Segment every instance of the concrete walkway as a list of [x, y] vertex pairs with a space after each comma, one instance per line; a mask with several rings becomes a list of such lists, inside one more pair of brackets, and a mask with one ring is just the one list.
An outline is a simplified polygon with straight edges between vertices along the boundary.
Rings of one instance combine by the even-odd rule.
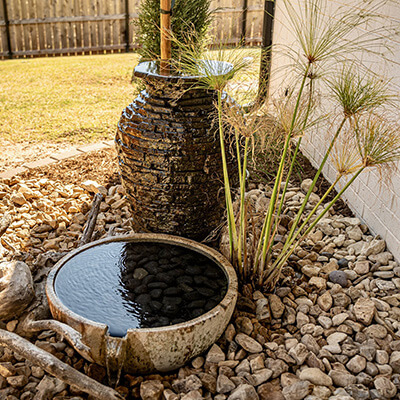
[[59, 153], [51, 154], [50, 156], [34, 161], [24, 164], [20, 167], [14, 168], [0, 173], [0, 179], [10, 178], [31, 169], [41, 167], [64, 160], [91, 152], [100, 150], [112, 147], [114, 147], [114, 140], [111, 140], [87, 145], [79, 146], [70, 150]]

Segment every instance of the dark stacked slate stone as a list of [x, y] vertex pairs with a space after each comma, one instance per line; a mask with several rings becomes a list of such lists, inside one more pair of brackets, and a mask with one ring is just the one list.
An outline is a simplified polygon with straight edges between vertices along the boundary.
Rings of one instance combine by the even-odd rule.
[[[194, 88], [196, 79], [192, 77], [163, 76], [151, 71], [152, 63], [142, 63], [135, 70], [135, 75], [143, 78], [146, 88], [123, 112], [118, 125], [116, 141], [121, 176], [132, 206], [136, 228], [143, 231], [166, 233], [197, 239], [203, 239], [220, 223], [223, 212], [223, 182], [222, 167], [214, 104], [216, 93], [212, 91]], [[230, 156], [229, 167], [233, 172], [235, 160]]]

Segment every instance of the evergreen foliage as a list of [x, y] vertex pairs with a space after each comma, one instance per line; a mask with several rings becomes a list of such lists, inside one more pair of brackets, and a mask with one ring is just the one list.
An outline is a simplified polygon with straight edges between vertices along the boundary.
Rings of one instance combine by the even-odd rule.
[[[212, 20], [212, 12], [210, 9], [211, 0], [176, 0], [172, 10], [171, 23], [171, 29], [174, 36], [180, 41], [192, 45], [200, 44], [205, 38], [208, 29]], [[142, 0], [139, 10], [139, 18], [135, 21], [136, 31], [136, 43], [141, 46], [138, 51], [143, 60], [150, 60], [160, 58], [160, 0]], [[172, 59], [179, 59], [179, 49], [172, 44]]]

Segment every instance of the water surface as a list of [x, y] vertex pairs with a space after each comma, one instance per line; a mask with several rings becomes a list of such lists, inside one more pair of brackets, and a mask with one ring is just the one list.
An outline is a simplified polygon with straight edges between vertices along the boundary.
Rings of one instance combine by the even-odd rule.
[[64, 264], [57, 274], [55, 280], [55, 291], [62, 303], [72, 311], [90, 320], [108, 325], [110, 335], [122, 337], [129, 328], [147, 328], [171, 325], [195, 318], [215, 307], [223, 298], [227, 289], [227, 282], [224, 272], [210, 259], [194, 251], [173, 245], [119, 241], [95, 246], [77, 254]]

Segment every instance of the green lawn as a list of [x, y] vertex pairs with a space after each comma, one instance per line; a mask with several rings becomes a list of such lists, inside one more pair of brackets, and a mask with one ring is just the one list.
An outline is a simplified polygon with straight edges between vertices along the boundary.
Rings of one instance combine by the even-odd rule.
[[6, 139], [14, 142], [47, 140], [55, 142], [66, 141], [73, 143], [94, 141], [102, 139], [110, 139], [114, 137], [116, 125], [123, 108], [131, 102], [136, 93], [135, 88], [130, 82], [133, 68], [137, 63], [138, 57], [135, 53], [125, 54], [27, 59], [0, 61], [0, 139]]
[[[138, 55], [133, 53], [116, 54], [90, 56], [52, 57], [0, 61], [0, 139], [15, 142], [26, 142], [41, 141], [77, 143], [97, 141], [103, 139], [112, 139], [122, 110], [133, 100], [138, 91], [131, 83], [132, 71], [138, 60]], [[251, 74], [257, 80], [260, 50], [254, 48], [246, 51], [246, 55], [253, 57], [255, 63]], [[232, 93], [239, 102], [245, 102], [241, 94], [234, 93], [239, 85], [234, 83]], [[242, 84], [247, 82], [249, 77], [238, 77]], [[253, 91], [246, 86], [242, 92], [248, 93]]]

